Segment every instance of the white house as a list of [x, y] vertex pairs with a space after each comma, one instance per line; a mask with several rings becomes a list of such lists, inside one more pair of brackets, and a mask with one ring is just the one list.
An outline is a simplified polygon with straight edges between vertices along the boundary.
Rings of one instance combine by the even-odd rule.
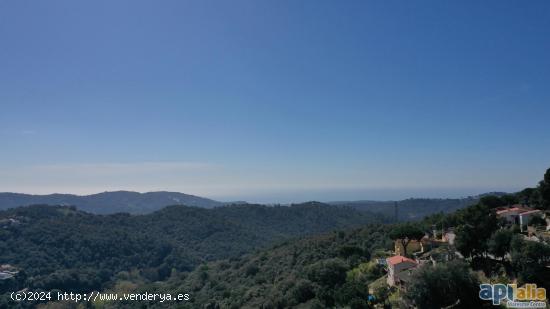
[[522, 232], [524, 229], [529, 223], [532, 217], [537, 216], [542, 217], [543, 213], [541, 210], [533, 209], [528, 207], [524, 207], [520, 205], [514, 205], [509, 208], [504, 208], [499, 210], [498, 209], [496, 213], [498, 218], [504, 218], [508, 222], [514, 224], [518, 224]]

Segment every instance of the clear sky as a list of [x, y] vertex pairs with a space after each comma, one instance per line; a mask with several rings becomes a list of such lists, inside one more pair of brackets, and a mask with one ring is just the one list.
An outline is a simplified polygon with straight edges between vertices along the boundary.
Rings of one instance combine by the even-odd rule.
[[0, 190], [33, 193], [67, 192], [80, 194], [123, 189], [140, 191], [171, 190], [225, 200], [245, 200], [265, 202], [464, 196], [493, 190], [508, 191], [535, 185], [550, 164], [550, 1], [206, 1], [69, 1], [0, 1]]

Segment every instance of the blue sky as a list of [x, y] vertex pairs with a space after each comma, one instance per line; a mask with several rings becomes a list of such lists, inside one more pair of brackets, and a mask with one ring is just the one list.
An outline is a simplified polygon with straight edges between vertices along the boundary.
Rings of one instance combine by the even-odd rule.
[[173, 190], [225, 200], [241, 199], [264, 202], [282, 202], [308, 200], [378, 199], [462, 196], [494, 190], [515, 190], [536, 184], [550, 164], [550, 3], [546, 1], [248, 1], [0, 1], [0, 191], [39, 193], [66, 192], [79, 194], [123, 189], [140, 191]]

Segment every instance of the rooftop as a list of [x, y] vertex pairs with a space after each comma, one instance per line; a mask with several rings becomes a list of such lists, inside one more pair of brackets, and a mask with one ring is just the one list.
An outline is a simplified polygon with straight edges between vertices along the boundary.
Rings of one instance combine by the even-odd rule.
[[418, 263], [416, 261], [406, 257], [398, 255], [388, 258], [387, 259], [387, 263], [391, 265], [394, 265], [399, 264], [404, 262], [408, 262], [416, 264]]
[[508, 208], [504, 208], [499, 210], [498, 209], [496, 213], [500, 215], [501, 214], [505, 214], [511, 212], [516, 212], [519, 214], [527, 212], [531, 212], [535, 210], [534, 209], [520, 205], [514, 205]]
[[520, 213], [520, 215], [524, 215], [528, 214], [537, 213], [541, 212], [541, 210], [535, 209], [536, 210], [531, 210]]

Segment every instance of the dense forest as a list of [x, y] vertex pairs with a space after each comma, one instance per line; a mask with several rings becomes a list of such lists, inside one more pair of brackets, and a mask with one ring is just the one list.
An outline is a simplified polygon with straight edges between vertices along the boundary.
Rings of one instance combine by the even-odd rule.
[[[335, 202], [329, 203], [333, 205], [352, 207], [359, 210], [372, 212], [381, 214], [389, 218], [395, 218], [395, 207], [396, 203], [398, 207], [397, 216], [397, 220], [402, 221], [419, 220], [429, 215], [436, 213], [450, 213], [462, 208], [476, 204], [482, 196], [474, 196], [463, 198], [449, 199], [411, 198], [399, 201], [361, 201]], [[503, 193], [490, 194], [493, 195], [503, 195]]]
[[140, 277], [146, 281], [164, 280], [174, 272], [192, 271], [199, 264], [208, 261], [239, 256], [255, 249], [264, 247], [275, 242], [303, 235], [323, 233], [334, 229], [358, 226], [382, 220], [379, 216], [360, 212], [344, 207], [337, 207], [316, 203], [308, 203], [285, 207], [270, 207], [258, 205], [227, 206], [210, 209], [180, 206], [171, 206], [147, 215], [116, 214], [112, 215], [95, 215], [80, 211], [73, 207], [37, 205], [12, 209], [0, 213], [0, 264], [13, 264], [21, 271], [15, 278], [0, 281], [1, 292], [25, 287], [34, 289], [82, 292], [106, 288], [115, 274], [124, 271], [139, 270]]
[[[134, 292], [153, 292], [192, 293], [191, 301], [179, 304], [181, 308], [369, 308], [377, 307], [396, 308], [412, 304], [419, 308], [494, 308], [492, 304], [480, 300], [478, 296], [480, 282], [519, 283], [534, 283], [550, 289], [550, 245], [543, 242], [529, 241], [517, 230], [518, 226], [507, 226], [495, 216], [496, 208], [523, 203], [545, 211], [550, 209], [550, 169], [543, 180], [537, 188], [529, 188], [515, 194], [482, 197], [478, 203], [450, 214], [435, 214], [415, 223], [385, 224], [373, 224], [357, 229], [341, 230], [322, 235], [286, 241], [272, 247], [239, 257], [205, 263], [190, 273], [182, 273], [172, 276], [165, 281], [146, 284], [134, 285]], [[411, 285], [405, 294], [385, 284], [385, 269], [377, 261], [392, 255], [393, 240], [399, 237], [401, 232], [409, 235], [429, 233], [433, 228], [442, 226], [453, 227], [457, 235], [455, 250], [465, 258], [456, 258], [434, 266], [426, 265], [413, 275]], [[122, 291], [131, 286], [132, 279], [127, 276], [120, 279], [111, 291]], [[108, 307], [131, 307], [131, 303], [104, 304]], [[153, 302], [146, 304], [151, 307], [162, 307], [166, 305]]]
[[165, 282], [142, 286], [138, 290], [162, 291], [188, 291], [194, 296], [187, 307], [200, 308], [205, 304], [211, 308], [324, 308], [364, 302], [368, 296], [367, 284], [383, 275], [383, 268], [371, 262], [371, 258], [382, 255], [393, 246], [388, 234], [392, 226], [376, 224], [359, 229], [344, 231], [336, 231], [328, 234], [291, 241], [278, 245], [266, 250], [236, 258], [204, 264], [189, 274], [171, 278]]

